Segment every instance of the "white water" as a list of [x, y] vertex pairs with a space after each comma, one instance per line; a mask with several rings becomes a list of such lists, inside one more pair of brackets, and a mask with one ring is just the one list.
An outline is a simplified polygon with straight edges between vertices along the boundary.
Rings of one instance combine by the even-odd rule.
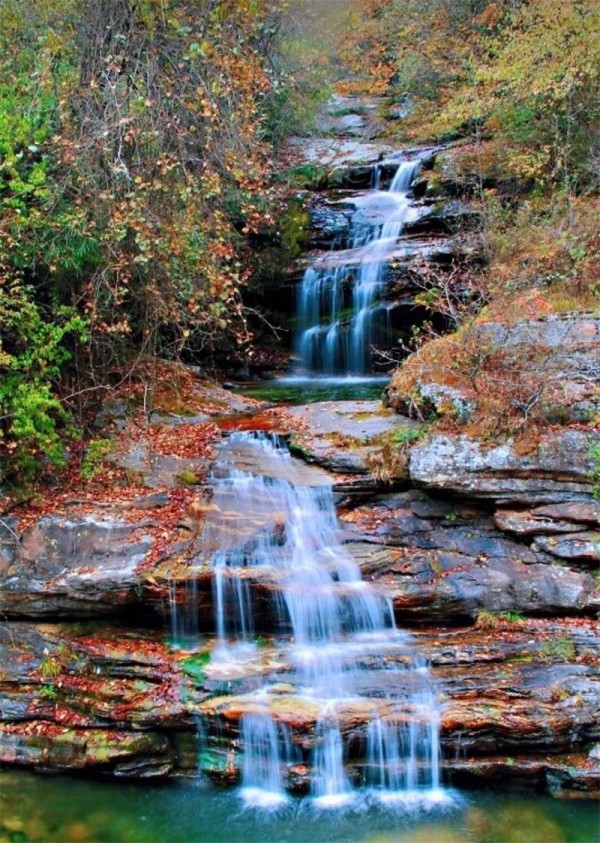
[[[359, 567], [341, 540], [331, 486], [310, 484], [281, 440], [265, 434], [233, 434], [223, 447], [215, 472], [212, 511], [204, 538], [213, 547], [214, 597], [218, 644], [213, 653], [213, 664], [240, 664], [253, 658], [252, 636], [266, 627], [279, 629], [276, 660], [281, 671], [262, 675], [258, 690], [243, 695], [240, 741], [243, 752], [242, 794], [246, 802], [265, 809], [284, 803], [290, 768], [299, 763], [310, 769], [310, 791], [318, 808], [340, 807], [354, 800], [357, 786], [383, 794], [433, 793], [439, 789], [438, 708], [427, 669], [412, 662], [409, 637], [396, 629], [389, 600], [361, 578]], [[307, 750], [306, 729], [287, 727], [277, 714], [282, 693], [303, 711], [315, 712], [313, 750]], [[352, 753], [348, 747], [349, 727], [352, 734]]]
[[[389, 260], [410, 212], [410, 189], [419, 165], [419, 159], [400, 162], [388, 192], [379, 191], [379, 169], [375, 169], [374, 189], [358, 203], [358, 210], [352, 220], [349, 249], [337, 260], [335, 251], [306, 269], [299, 292], [298, 313], [300, 327], [297, 346], [300, 369], [306, 373], [332, 375], [360, 375], [371, 371], [371, 349], [376, 340], [389, 345], [391, 338], [388, 307], [380, 300], [384, 290]], [[375, 216], [369, 219], [369, 208], [376, 210]]]

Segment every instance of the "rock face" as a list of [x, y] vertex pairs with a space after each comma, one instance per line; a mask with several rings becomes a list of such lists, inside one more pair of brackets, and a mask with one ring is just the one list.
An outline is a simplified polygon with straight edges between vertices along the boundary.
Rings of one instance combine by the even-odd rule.
[[[14, 623], [0, 631], [3, 671], [0, 681], [0, 762], [44, 771], [74, 771], [128, 778], [158, 778], [175, 774], [195, 774], [199, 747], [194, 725], [198, 713], [221, 723], [224, 744], [203, 752], [200, 765], [212, 778], [229, 783], [238, 781], [243, 756], [229, 753], [227, 739], [239, 735], [240, 716], [252, 710], [251, 692], [265, 670], [286, 676], [289, 666], [281, 661], [276, 644], [263, 646], [256, 663], [251, 661], [227, 675], [211, 666], [210, 652], [192, 655], [164, 644], [161, 635], [132, 629], [77, 629], [70, 625], [54, 626]], [[600, 764], [577, 748], [599, 740], [600, 686], [597, 669], [599, 635], [589, 627], [571, 623], [501, 622], [493, 631], [460, 629], [420, 632], [409, 644], [431, 663], [434, 678], [443, 689], [441, 727], [445, 778], [457, 784], [504, 776], [529, 780], [532, 785], [567, 794], [598, 789]], [[273, 718], [286, 724], [300, 753], [309, 753], [316, 739], [314, 726], [319, 711], [287, 694], [283, 691], [273, 702]], [[341, 732], [350, 735], [372, 713], [351, 702], [339, 710]], [[300, 792], [307, 790], [306, 768], [298, 765], [288, 771], [290, 788]], [[360, 768], [350, 754], [347, 773], [358, 777]]]
[[15, 544], [13, 560], [2, 575], [2, 595], [3, 611], [9, 616], [99, 617], [115, 615], [136, 600], [135, 591], [139, 584], [138, 568], [149, 555], [152, 545], [152, 538], [144, 532], [145, 521], [135, 524], [111, 517], [100, 518], [90, 515], [82, 518], [54, 517], [43, 517], [21, 537], [20, 543]]
[[418, 485], [469, 497], [486, 498], [504, 504], [511, 503], [532, 504], [581, 501], [585, 502], [590, 500], [593, 481], [591, 477], [592, 460], [589, 454], [592, 444], [600, 441], [600, 434], [572, 429], [559, 429], [541, 437], [539, 443], [531, 453], [521, 455], [517, 453], [511, 440], [499, 445], [488, 445], [466, 435], [451, 436], [438, 434], [412, 448], [409, 462], [411, 479]]
[[549, 617], [583, 615], [592, 616], [600, 607], [600, 590], [591, 574], [556, 564], [556, 558], [536, 547], [532, 548], [508, 537], [498, 529], [487, 512], [476, 507], [433, 500], [421, 501], [411, 492], [382, 496], [376, 502], [350, 510], [342, 518], [350, 548], [366, 577], [385, 586], [393, 602], [399, 624], [475, 621], [481, 612], [497, 614], [509, 612]]

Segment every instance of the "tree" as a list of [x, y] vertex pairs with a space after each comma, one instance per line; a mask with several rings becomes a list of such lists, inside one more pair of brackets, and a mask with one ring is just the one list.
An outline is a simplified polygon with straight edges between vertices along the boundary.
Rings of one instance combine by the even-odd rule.
[[[19, 317], [0, 326], [4, 390], [0, 398], [3, 455], [24, 451], [13, 446], [24, 438], [17, 421], [24, 382], [47, 398], [28, 407], [32, 417], [53, 418], [50, 435], [55, 438], [82, 395], [99, 397], [99, 391], [144, 354], [197, 355], [228, 343], [243, 347], [250, 339], [240, 292], [250, 274], [248, 236], [270, 222], [273, 197], [269, 184], [271, 171], [267, 101], [275, 80], [271, 56], [279, 24], [276, 0], [76, 0], [5, 0], [0, 11], [0, 260], [4, 312], [16, 306]], [[19, 350], [25, 337], [41, 361], [49, 342], [56, 350], [44, 373], [24, 366]], [[46, 447], [32, 435], [29, 440], [33, 457]], [[20, 387], [13, 378], [15, 366], [20, 373]]]

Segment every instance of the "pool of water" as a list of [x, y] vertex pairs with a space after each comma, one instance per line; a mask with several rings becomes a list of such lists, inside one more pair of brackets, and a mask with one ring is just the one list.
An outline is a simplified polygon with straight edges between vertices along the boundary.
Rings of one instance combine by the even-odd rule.
[[320, 401], [341, 400], [371, 400], [380, 398], [384, 388], [390, 380], [388, 376], [376, 377], [286, 377], [263, 382], [239, 389], [240, 393], [257, 399], [292, 404], [302, 404]]
[[367, 796], [345, 810], [317, 810], [308, 799], [294, 799], [274, 813], [245, 808], [237, 792], [217, 789], [201, 781], [158, 785], [89, 781], [60, 777], [45, 778], [25, 772], [10, 771], [0, 775], [0, 841], [19, 843], [303, 843], [477, 843], [594, 843], [598, 838], [598, 805], [585, 801], [557, 801], [546, 797], [460, 793], [452, 792], [450, 804], [412, 806], [402, 803], [377, 807]]

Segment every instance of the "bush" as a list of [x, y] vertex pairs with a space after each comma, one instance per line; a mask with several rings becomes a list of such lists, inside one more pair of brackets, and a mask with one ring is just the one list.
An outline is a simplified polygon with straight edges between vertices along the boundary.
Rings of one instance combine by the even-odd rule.
[[48, 469], [65, 463], [63, 436], [73, 434], [70, 415], [58, 392], [58, 383], [65, 365], [71, 360], [73, 348], [89, 336], [86, 321], [70, 308], [58, 308], [52, 317], [33, 301], [33, 293], [30, 288], [14, 283], [0, 288], [0, 435], [0, 454], [4, 459], [5, 475], [9, 480], [17, 476], [22, 484], [43, 472], [44, 461]]

